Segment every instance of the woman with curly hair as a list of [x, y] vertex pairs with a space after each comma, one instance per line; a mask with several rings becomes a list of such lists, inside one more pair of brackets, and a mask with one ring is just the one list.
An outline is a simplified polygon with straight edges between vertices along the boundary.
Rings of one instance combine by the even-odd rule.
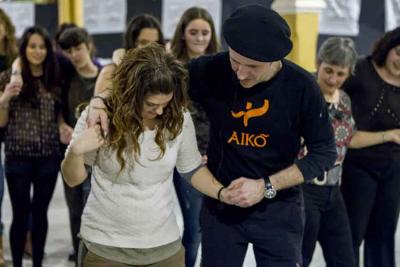
[[184, 253], [174, 212], [174, 189], [172, 180], [174, 167], [199, 190], [209, 196], [230, 204], [230, 192], [223, 187], [202, 164], [201, 156], [197, 148], [193, 123], [187, 110], [188, 100], [186, 93], [187, 81], [187, 72], [182, 64], [158, 45], [154, 44], [141, 48], [129, 50], [116, 70], [112, 80], [113, 84], [109, 97], [105, 100], [110, 118], [110, 129], [106, 136], [101, 132], [100, 125], [87, 128], [86, 121], [89, 109], [83, 112], [75, 128], [73, 136], [62, 165], [62, 170], [66, 183], [71, 186], [76, 186], [86, 180], [86, 171], [84, 164], [92, 165], [92, 188], [83, 214], [81, 227], [82, 245], [81, 261], [85, 267], [142, 265], [151, 266], [174, 267], [185, 266]]

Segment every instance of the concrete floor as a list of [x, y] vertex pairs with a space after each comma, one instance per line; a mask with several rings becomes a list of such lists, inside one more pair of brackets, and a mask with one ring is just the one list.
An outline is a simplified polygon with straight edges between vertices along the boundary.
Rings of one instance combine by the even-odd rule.
[[[55, 191], [48, 214], [49, 218], [49, 230], [46, 247], [46, 257], [44, 263], [44, 267], [74, 267], [74, 265], [67, 261], [68, 254], [72, 251], [72, 247], [70, 238], [69, 225], [67, 214], [67, 208], [65, 203], [63, 190], [60, 176]], [[5, 225], [4, 241], [5, 249], [5, 257], [8, 263], [7, 267], [12, 266], [8, 238], [8, 232], [12, 216], [9, 197], [7, 190], [5, 192], [3, 206], [3, 221]], [[318, 247], [315, 253], [312, 265], [309, 267], [325, 267], [320, 248]], [[250, 246], [243, 267], [252, 267], [256, 266], [251, 247]], [[182, 221], [179, 209], [177, 209], [177, 214], [178, 224], [182, 227]], [[30, 259], [24, 259], [24, 266], [29, 267], [33, 266]], [[400, 235], [396, 234], [396, 247], [400, 249]], [[399, 264], [400, 262], [400, 253], [399, 249], [396, 249], [396, 259]]]

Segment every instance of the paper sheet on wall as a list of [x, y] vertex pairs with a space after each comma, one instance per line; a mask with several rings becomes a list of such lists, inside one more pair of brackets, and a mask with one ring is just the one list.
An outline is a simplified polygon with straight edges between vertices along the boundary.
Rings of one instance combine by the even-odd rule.
[[84, 26], [88, 29], [89, 33], [94, 34], [119, 33], [124, 31], [126, 23], [127, 9], [127, 4], [126, 0], [84, 0]]
[[359, 31], [359, 19], [361, 7], [361, 0], [326, 0], [326, 8], [322, 12], [320, 16], [319, 27], [319, 33], [323, 34], [336, 35], [341, 35], [354, 36], [358, 35]]
[[10, 18], [16, 29], [16, 35], [18, 38], [21, 37], [25, 29], [28, 27], [35, 25], [35, 8], [34, 3], [0, 3], [0, 8], [2, 8]]
[[395, 28], [400, 26], [400, 0], [386, 0], [385, 3], [385, 31], [393, 30]]
[[185, 10], [189, 8], [194, 6], [198, 6], [207, 9], [211, 15], [214, 21], [215, 27], [217, 32], [217, 36], [219, 36], [220, 32], [222, 12], [222, 5], [221, 0], [162, 0], [162, 28], [164, 35], [167, 40], [172, 38], [177, 24], [181, 16]]

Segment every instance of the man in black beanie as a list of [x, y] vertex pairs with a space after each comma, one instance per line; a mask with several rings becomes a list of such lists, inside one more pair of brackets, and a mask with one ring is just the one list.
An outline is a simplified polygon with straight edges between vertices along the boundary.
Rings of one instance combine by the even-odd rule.
[[[256, 5], [239, 8], [223, 24], [223, 34], [229, 47], [229, 51], [195, 60], [189, 65], [190, 81], [189, 93], [193, 101], [199, 102], [205, 108], [210, 120], [210, 139], [207, 153], [208, 159], [207, 166], [218, 180], [226, 186], [219, 194], [220, 202], [205, 196], [201, 217], [202, 241], [202, 265], [208, 267], [221, 266], [238, 267], [243, 265], [248, 243], [253, 244], [257, 266], [301, 266], [301, 248], [304, 219], [302, 193], [298, 184], [318, 176], [326, 169], [334, 164], [336, 157], [335, 143], [325, 104], [315, 80], [309, 73], [293, 63], [283, 59], [292, 49], [290, 38], [290, 28], [282, 17], [273, 10]], [[301, 141], [302, 136], [308, 149], [308, 155], [303, 159], [296, 161]], [[222, 202], [234, 203], [236, 206], [227, 205]]]
[[[192, 99], [202, 105], [210, 119], [210, 136], [207, 154], [208, 158], [207, 166], [216, 178], [224, 185], [215, 196], [219, 201], [205, 196], [200, 220], [202, 232], [202, 267], [242, 267], [249, 242], [253, 244], [257, 266], [279, 267], [301, 266], [301, 247], [304, 221], [302, 193], [299, 184], [318, 176], [333, 165], [336, 159], [336, 152], [334, 138], [325, 103], [314, 78], [306, 71], [284, 58], [291, 51], [290, 29], [282, 17], [272, 10], [258, 5], [250, 5], [237, 9], [223, 24], [223, 33], [230, 51], [208, 56], [203, 56], [189, 63], [190, 84], [189, 93]], [[91, 109], [89, 121], [90, 125], [105, 117], [105, 113], [99, 109]], [[302, 137], [309, 153], [300, 160], [296, 160]], [[99, 97], [91, 101], [91, 107], [102, 107], [103, 103]], [[107, 120], [101, 120], [103, 129], [107, 130]]]

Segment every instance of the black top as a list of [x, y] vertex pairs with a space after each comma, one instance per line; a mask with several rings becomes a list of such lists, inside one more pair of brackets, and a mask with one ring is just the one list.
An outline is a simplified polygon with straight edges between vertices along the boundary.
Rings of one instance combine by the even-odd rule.
[[[367, 57], [359, 60], [356, 66], [354, 75], [348, 79], [344, 85], [345, 90], [351, 98], [353, 115], [358, 130], [369, 131], [382, 131], [400, 127], [400, 88], [387, 83], [380, 77], [373, 66], [371, 57]], [[349, 149], [347, 158], [356, 158], [362, 160], [369, 158], [382, 158], [380, 159], [396, 158], [400, 160], [400, 146], [393, 143], [387, 143], [359, 149]]]
[[[60, 109], [59, 104], [54, 95], [46, 90], [43, 81], [43, 77], [35, 77], [29, 86], [35, 87], [36, 91], [36, 96], [28, 101], [18, 96], [14, 96], [9, 103], [9, 117], [5, 132], [5, 155], [8, 157], [45, 157], [55, 155], [60, 155], [59, 144], [59, 136], [57, 115]], [[10, 78], [11, 71], [7, 71], [0, 74], [0, 91], [3, 91]]]
[[226, 186], [232, 181], [242, 176], [257, 179], [273, 174], [293, 164], [296, 160], [300, 147], [301, 136], [306, 142], [309, 154], [296, 163], [306, 180], [312, 179], [331, 167], [336, 159], [335, 141], [325, 102], [314, 79], [309, 73], [293, 63], [283, 60], [283, 67], [277, 75], [269, 81], [260, 83], [253, 87], [248, 89], [241, 87], [230, 65], [228, 52], [224, 52], [213, 56], [205, 56], [191, 62], [189, 66], [190, 82], [189, 94], [193, 100], [200, 103], [204, 108], [210, 120], [210, 139], [207, 153], [208, 157], [208, 167], [218, 180]]

